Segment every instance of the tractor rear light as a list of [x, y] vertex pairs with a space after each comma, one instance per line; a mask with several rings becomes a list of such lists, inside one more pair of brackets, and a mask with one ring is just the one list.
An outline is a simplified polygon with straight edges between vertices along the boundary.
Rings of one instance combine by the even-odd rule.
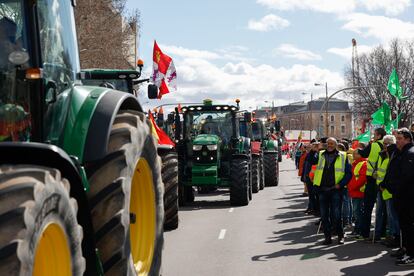
[[38, 68], [30, 68], [26, 70], [26, 74], [25, 75], [26, 79], [34, 80], [39, 79], [41, 79], [43, 75], [42, 73], [42, 69]]
[[217, 145], [207, 145], [207, 149], [211, 151], [217, 150]]

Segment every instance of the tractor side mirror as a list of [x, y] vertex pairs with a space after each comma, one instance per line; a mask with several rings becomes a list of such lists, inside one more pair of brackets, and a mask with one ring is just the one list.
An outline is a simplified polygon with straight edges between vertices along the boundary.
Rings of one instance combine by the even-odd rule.
[[252, 113], [248, 112], [245, 112], [244, 115], [244, 120], [248, 123], [250, 123], [252, 120]]
[[151, 99], [157, 99], [158, 97], [158, 88], [157, 86], [153, 84], [149, 84], [148, 87], [148, 98]]
[[277, 119], [274, 124], [274, 128], [276, 132], [279, 132], [281, 128], [280, 123], [279, 119], [278, 121]]
[[169, 124], [173, 124], [175, 120], [175, 116], [174, 113], [169, 113], [167, 117], [167, 123]]

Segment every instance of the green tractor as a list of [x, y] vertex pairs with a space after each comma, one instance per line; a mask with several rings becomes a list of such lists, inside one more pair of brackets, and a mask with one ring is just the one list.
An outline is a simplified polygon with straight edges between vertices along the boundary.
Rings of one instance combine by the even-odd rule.
[[279, 144], [278, 140], [272, 139], [272, 131], [267, 131], [264, 121], [258, 120], [248, 121], [241, 117], [240, 122], [240, 131], [241, 135], [251, 138], [252, 166], [253, 177], [252, 186], [253, 193], [257, 193], [266, 186], [277, 186], [279, 182], [279, 157], [281, 153], [279, 149]]
[[[157, 149], [162, 161], [162, 178], [164, 185], [164, 209], [165, 213], [164, 230], [173, 230], [178, 228], [179, 221], [178, 212], [178, 157], [175, 149], [173, 146], [165, 144], [157, 143]], [[143, 64], [141, 61], [138, 65], [140, 70], [110, 69], [84, 69], [81, 73], [81, 77], [84, 84], [111, 88], [137, 96], [137, 91], [136, 86], [141, 83], [148, 81], [148, 79], [140, 79]], [[148, 89], [148, 95], [150, 98], [154, 98], [152, 89], [158, 89], [151, 84]], [[157, 119], [161, 119], [159, 116]]]
[[194, 201], [193, 186], [200, 187], [229, 187], [230, 191], [230, 201], [231, 205], [240, 206], [247, 205], [252, 196], [251, 183], [252, 172], [251, 167], [250, 139], [239, 135], [239, 123], [236, 116], [239, 111], [238, 106], [228, 105], [213, 105], [211, 100], [206, 100], [203, 105], [193, 105], [182, 108], [183, 116], [183, 129], [181, 129], [180, 117], [177, 111], [176, 116], [176, 132], [177, 148], [179, 159], [179, 170], [180, 202], [183, 204]]
[[159, 275], [163, 242], [163, 186], [161, 178], [161, 164], [149, 122], [135, 96], [103, 87], [84, 86], [81, 81], [73, 11], [75, 0], [0, 0], [0, 231], [0, 275]]

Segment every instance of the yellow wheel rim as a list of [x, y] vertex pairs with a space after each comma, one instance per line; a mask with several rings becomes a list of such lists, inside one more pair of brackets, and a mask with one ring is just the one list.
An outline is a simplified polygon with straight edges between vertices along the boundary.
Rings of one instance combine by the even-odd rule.
[[63, 276], [72, 275], [71, 270], [71, 258], [69, 246], [65, 233], [61, 227], [61, 226], [55, 223], [51, 223], [46, 226], [40, 236], [35, 255], [34, 262], [33, 276], [52, 276], [59, 275]]
[[156, 236], [156, 215], [155, 194], [151, 169], [145, 159], [140, 159], [136, 166], [132, 180], [132, 186], [130, 204], [131, 221], [130, 226], [130, 232], [131, 252], [135, 268], [139, 276], [140, 275], [148, 275], [151, 267], [154, 251]]

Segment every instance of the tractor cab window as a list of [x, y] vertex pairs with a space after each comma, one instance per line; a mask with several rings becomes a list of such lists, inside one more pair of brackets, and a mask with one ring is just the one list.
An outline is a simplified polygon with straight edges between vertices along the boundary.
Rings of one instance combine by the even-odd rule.
[[26, 27], [23, 5], [24, 1], [10, 0], [0, 0], [0, 141], [27, 141], [30, 137], [30, 130], [31, 122], [29, 112], [29, 97], [24, 80], [20, 76], [22, 71], [30, 66], [30, 58], [28, 52], [26, 32], [25, 25]]
[[93, 86], [107, 87], [108, 88], [117, 90], [130, 93], [131, 92], [128, 85], [128, 80], [126, 79], [86, 79], [81, 81], [84, 85]]
[[232, 125], [233, 117], [231, 112], [188, 112], [186, 120], [186, 133], [188, 137], [194, 137], [199, 134], [211, 134], [219, 136], [223, 142], [225, 144], [229, 142], [233, 134], [233, 127]]
[[[76, 73], [79, 72], [78, 51], [74, 28], [75, 30], [74, 20], [72, 10], [71, 1], [47, 0], [39, 0], [37, 4], [38, 8], [38, 12], [40, 33], [40, 39], [43, 67], [43, 75], [46, 80], [46, 84], [53, 83], [54, 90], [47, 91], [47, 93], [54, 93], [58, 94], [70, 88], [76, 77]], [[47, 99], [52, 95], [46, 95]]]
[[261, 140], [264, 135], [263, 130], [260, 123], [256, 122], [255, 122], [253, 123], [252, 124], [252, 139], [255, 141]]

